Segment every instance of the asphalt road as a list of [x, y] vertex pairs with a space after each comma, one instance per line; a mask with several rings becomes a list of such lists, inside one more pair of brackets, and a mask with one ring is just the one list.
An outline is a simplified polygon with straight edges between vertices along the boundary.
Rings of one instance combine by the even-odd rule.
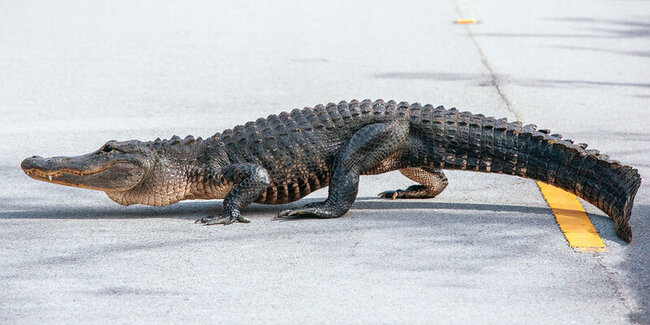
[[[520, 118], [594, 147], [638, 169], [644, 178], [650, 175], [650, 135], [648, 117], [650, 98], [650, 31], [648, 2], [600, 0], [552, 1], [326, 1], [250, 1], [246, 2], [128, 1], [6, 1], [0, 3], [0, 313], [0, 323], [459, 323], [605, 323], [650, 323], [650, 198], [647, 180], [639, 190], [631, 222], [635, 237], [629, 246], [615, 236], [611, 220], [593, 206], [584, 205], [608, 247], [608, 253], [579, 253], [569, 248], [534, 182], [514, 177], [449, 171], [450, 187], [434, 200], [386, 201], [373, 197], [381, 191], [411, 184], [398, 173], [362, 178], [358, 201], [343, 219], [272, 221], [273, 214], [287, 206], [252, 205], [244, 214], [253, 222], [225, 227], [201, 227], [192, 222], [220, 208], [220, 201], [184, 202], [170, 207], [118, 206], [101, 193], [32, 181], [19, 170], [20, 161], [27, 156], [75, 155], [95, 150], [107, 140], [150, 139], [175, 135], [209, 136], [224, 129], [280, 111], [345, 99], [382, 98], [443, 105], [499, 117]], [[476, 17], [481, 23], [468, 26], [451, 23], [458, 17]], [[325, 197], [323, 189], [296, 204]]]

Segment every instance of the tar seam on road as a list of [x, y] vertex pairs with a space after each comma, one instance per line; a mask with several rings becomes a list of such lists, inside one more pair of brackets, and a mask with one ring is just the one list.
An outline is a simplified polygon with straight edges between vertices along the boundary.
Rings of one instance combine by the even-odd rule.
[[548, 204], [551, 208], [559, 226], [568, 241], [570, 246], [584, 252], [602, 252], [606, 251], [604, 243], [597, 231], [591, 222], [576, 196], [556, 187], [547, 184], [542, 182], [537, 182], [539, 188]]
[[[462, 24], [466, 31], [469, 37], [475, 46], [477, 50], [480, 57], [481, 61], [488, 71], [490, 76], [490, 82], [495, 88], [499, 96], [506, 106], [506, 109], [513, 114], [516, 120], [520, 121], [522, 120], [520, 112], [519, 112], [514, 109], [512, 104], [505, 94], [500, 84], [498, 75], [497, 74], [488, 61], [481, 47], [478, 43], [472, 31], [470, 26], [466, 24]], [[457, 1], [453, 1], [455, 9], [457, 13], [460, 17], [463, 17], [462, 13], [458, 5]]]
[[[580, 204], [576, 196], [560, 189], [538, 181], [537, 183], [544, 198], [553, 212], [560, 227], [571, 247], [583, 252], [602, 252], [606, 251], [604, 243]], [[506, 106], [507, 110], [513, 114], [517, 120], [521, 120], [521, 114], [515, 109], [510, 101], [505, 94], [500, 84], [498, 76], [488, 61], [481, 47], [475, 37], [469, 25], [463, 25], [469, 37], [475, 46], [482, 62], [490, 74], [491, 83]], [[454, 6], [459, 17], [464, 17], [457, 1], [453, 1]]]

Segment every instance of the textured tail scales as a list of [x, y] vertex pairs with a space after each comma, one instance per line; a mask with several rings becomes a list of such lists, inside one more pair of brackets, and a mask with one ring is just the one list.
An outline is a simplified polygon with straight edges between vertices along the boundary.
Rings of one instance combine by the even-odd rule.
[[629, 224], [629, 220], [633, 207], [635, 197], [641, 182], [641, 177], [637, 170], [627, 166], [623, 166], [622, 169], [625, 176], [622, 182], [625, 182], [625, 186], [628, 190], [619, 200], [622, 204], [615, 207], [610, 215], [614, 221], [617, 234], [620, 238], [628, 242], [630, 242], [632, 238], [632, 232]]
[[[569, 140], [562, 140], [561, 136], [555, 135], [548, 135], [548, 131], [536, 131], [534, 126], [530, 125], [521, 128], [521, 132], [517, 135], [518, 141], [519, 156], [527, 160], [525, 164], [517, 164], [516, 174], [546, 182], [575, 194], [602, 210], [613, 219], [617, 235], [627, 242], [631, 241], [632, 233], [628, 222], [632, 209], [634, 198], [641, 182], [641, 178], [637, 170], [627, 166], [622, 166], [620, 162], [611, 160], [606, 155], [602, 155], [596, 150], [586, 150], [587, 144], [574, 144]], [[521, 171], [522, 165], [526, 170]]]
[[[602, 210], [613, 219], [618, 236], [622, 239], [629, 242], [632, 236], [628, 221], [630, 217], [634, 198], [641, 182], [641, 178], [637, 170], [613, 160], [595, 150], [588, 150], [586, 144], [577, 144], [545, 129], [538, 130], [535, 125], [523, 125], [519, 122], [509, 122], [505, 119], [498, 119], [458, 112], [454, 109], [446, 110], [441, 107], [435, 109], [432, 116], [434, 120], [441, 115], [445, 117], [445, 123], [433, 124], [432, 134], [445, 134], [443, 138], [437, 136], [431, 154], [442, 161], [439, 168], [471, 170], [521, 176], [550, 184], [575, 194]], [[435, 154], [443, 150], [444, 158]]]

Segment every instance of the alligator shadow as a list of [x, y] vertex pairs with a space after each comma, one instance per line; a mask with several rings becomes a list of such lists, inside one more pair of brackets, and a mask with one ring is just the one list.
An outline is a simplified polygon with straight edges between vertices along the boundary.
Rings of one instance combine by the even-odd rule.
[[[504, 227], [534, 227], [536, 220], [531, 215], [543, 215], [553, 218], [549, 208], [511, 205], [439, 202], [420, 200], [382, 200], [372, 197], [359, 197], [347, 216], [378, 221], [368, 224], [368, 231], [380, 229], [410, 228], [414, 230], [413, 236], [419, 236], [431, 227], [452, 227], [457, 223], [468, 223], [475, 226], [481, 223], [503, 223]], [[221, 201], [207, 201], [185, 202], [166, 207], [131, 206], [127, 207], [81, 207], [56, 209], [29, 203], [29, 197], [20, 202], [13, 201], [19, 210], [0, 212], [0, 220], [21, 219], [91, 219], [121, 219], [174, 218], [190, 220], [213, 213], [221, 207]], [[251, 233], [243, 234], [237, 232], [203, 237], [187, 238], [180, 240], [168, 239], [143, 243], [116, 243], [96, 248], [96, 251], [38, 258], [34, 260], [15, 263], [10, 266], [19, 268], [34, 265], [65, 265], [82, 263], [90, 256], [102, 256], [130, 251], [139, 251], [220, 241], [244, 242], [250, 239]], [[618, 267], [641, 283], [650, 283], [648, 268], [650, 264], [650, 242], [649, 237], [650, 219], [638, 217], [649, 214], [650, 205], [640, 204], [635, 207], [635, 217], [632, 221], [635, 232], [635, 242], [617, 249], [624, 249], [626, 258]], [[489, 247], [499, 241], [512, 240], [507, 233], [491, 236], [482, 236], [470, 239], [465, 231], [462, 236], [435, 237], [422, 239], [429, 245], [448, 245], [452, 242], [463, 244]], [[532, 254], [540, 238], [534, 236], [529, 239], [514, 241], [515, 248], [506, 252], [494, 252], [486, 258], [494, 263], [502, 263], [512, 257], [513, 252]], [[312, 198], [284, 205], [273, 206], [253, 204], [244, 211], [251, 219], [267, 218], [286, 208], [324, 199]], [[315, 232], [311, 227], [282, 227], [263, 230], [254, 235], [260, 241], [271, 242], [279, 237], [286, 237]], [[642, 322], [646, 319], [650, 294], [645, 284], [632, 286], [638, 301], [642, 304], [641, 309], [633, 312], [629, 315], [631, 322]], [[603, 238], [623, 244], [615, 235], [611, 220], [603, 215], [588, 214]], [[470, 255], [466, 261], [454, 267], [457, 272], [480, 272], [474, 260], [476, 256]], [[349, 223], [337, 223], [328, 228], [327, 232], [350, 232]], [[434, 260], [432, 264], [422, 263], [413, 268], [430, 269], [436, 267]], [[469, 211], [485, 212], [486, 217], [466, 218], [467, 215], [477, 215]], [[404, 266], [387, 263], [375, 267], [400, 268]], [[399, 222], [383, 222], [396, 220], [395, 210], [405, 211], [399, 214]], [[415, 210], [426, 210], [432, 214], [423, 216]], [[21, 275], [5, 276], [10, 279]], [[504, 214], [494, 216], [494, 212]]]
[[[25, 198], [25, 204], [15, 204], [16, 210], [0, 211], [0, 219], [133, 219], [156, 218], [172, 218], [191, 219], [198, 215], [204, 215], [213, 214], [222, 208], [222, 200], [204, 201], [187, 201], [164, 207], [155, 207], [142, 205], [105, 207], [87, 207], [59, 208], [44, 207], [28, 204], [29, 198]], [[374, 197], [358, 197], [350, 211], [359, 210], [392, 210], [396, 209], [457, 210], [530, 213], [545, 214], [551, 213], [549, 208], [511, 205], [503, 205], [472, 203], [433, 202], [421, 200], [381, 200]], [[270, 213], [275, 214], [279, 211], [308, 203], [322, 201], [324, 198], [309, 198], [287, 204], [271, 205], [253, 204], [245, 208], [244, 212], [259, 214]]]
[[[15, 210], [0, 212], [0, 220], [5, 219], [87, 219], [91, 220], [104, 219], [132, 219], [171, 218], [193, 220], [204, 216], [213, 215], [222, 208], [222, 200], [204, 201], [187, 201], [164, 207], [154, 207], [141, 205], [105, 207], [78, 207], [58, 208], [44, 207], [29, 203], [29, 198], [24, 198], [24, 203], [20, 202], [14, 206]], [[448, 214], [448, 209], [457, 212], [468, 211], [500, 212], [522, 214], [540, 214], [552, 217], [552, 213], [549, 207], [539, 207], [496, 204], [468, 203], [436, 202], [421, 200], [382, 200], [375, 197], [358, 197], [348, 215], [353, 214], [357, 211], [370, 210], [384, 211], [395, 210], [431, 210], [432, 216]], [[288, 204], [278, 205], [269, 205], [253, 204], [247, 207], [243, 212], [246, 218], [253, 219], [267, 218], [275, 215], [280, 211], [308, 203], [322, 201], [324, 198], [309, 198]], [[603, 215], [589, 214], [590, 218], [603, 238], [623, 244], [614, 232], [610, 218]], [[367, 217], [379, 220], [383, 218], [381, 213], [374, 213]], [[294, 217], [281, 220], [288, 221], [299, 219], [310, 219], [302, 217]], [[407, 220], [410, 216], [406, 214], [402, 219]]]
[[631, 222], [632, 228], [634, 232], [634, 238], [631, 244], [625, 247], [624, 257], [617, 266], [625, 274], [627, 279], [625, 279], [633, 284], [629, 286], [636, 297], [636, 301], [639, 305], [629, 315], [629, 319], [632, 323], [643, 324], [650, 324], [650, 217], [650, 205], [642, 204], [634, 206], [634, 213]]

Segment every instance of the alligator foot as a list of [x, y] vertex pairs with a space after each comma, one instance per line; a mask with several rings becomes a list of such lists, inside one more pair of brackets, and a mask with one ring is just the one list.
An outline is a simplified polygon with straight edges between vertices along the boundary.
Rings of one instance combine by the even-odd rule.
[[378, 194], [378, 197], [383, 198], [389, 198], [394, 200], [398, 198], [400, 193], [400, 192], [404, 192], [404, 190], [398, 189], [397, 190], [391, 191], [385, 191]]
[[237, 214], [235, 215], [219, 216], [210, 216], [201, 218], [196, 220], [195, 223], [201, 223], [205, 225], [213, 225], [220, 224], [227, 225], [231, 224], [235, 222], [245, 223], [249, 223], [251, 221], [244, 218], [241, 215]]
[[377, 195], [382, 198], [398, 199], [421, 198], [433, 198], [442, 192], [448, 186], [448, 180], [444, 173], [441, 170], [430, 167], [407, 167], [399, 170], [402, 174], [410, 179], [420, 183], [410, 186], [406, 189], [402, 190], [386, 191]]
[[386, 191], [378, 194], [379, 198], [400, 199], [414, 199], [433, 198], [437, 196], [446, 187], [446, 183], [441, 187], [429, 187], [422, 185], [415, 185], [409, 186], [406, 190], [399, 189], [392, 191]]
[[378, 197], [383, 198], [395, 199], [414, 198], [423, 198], [432, 197], [428, 195], [429, 193], [428, 188], [422, 185], [413, 185], [404, 190], [400, 189], [389, 191], [385, 191], [378, 194]]
[[339, 217], [344, 213], [340, 213], [340, 211], [335, 211], [338, 209], [332, 209], [331, 205], [326, 202], [318, 202], [310, 203], [298, 208], [284, 210], [278, 213], [274, 220], [279, 219], [290, 216], [303, 217], [326, 218], [335, 218]]
[[398, 190], [390, 191], [385, 191], [378, 194], [378, 197], [382, 198], [386, 198], [394, 200], [398, 198], [402, 198], [404, 194], [406, 191], [405, 190], [397, 189]]

